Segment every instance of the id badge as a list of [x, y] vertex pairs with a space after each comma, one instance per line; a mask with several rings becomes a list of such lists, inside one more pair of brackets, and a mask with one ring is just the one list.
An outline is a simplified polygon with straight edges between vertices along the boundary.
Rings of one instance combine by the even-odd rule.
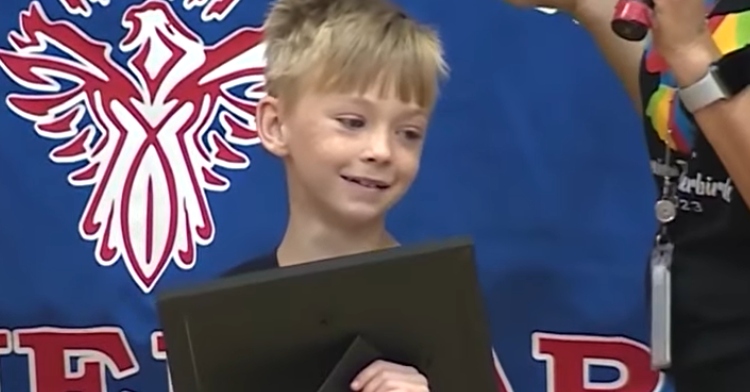
[[672, 358], [671, 357], [671, 267], [673, 248], [671, 243], [657, 244], [652, 252], [650, 269], [651, 273], [651, 365], [654, 370], [662, 370], [670, 367]]

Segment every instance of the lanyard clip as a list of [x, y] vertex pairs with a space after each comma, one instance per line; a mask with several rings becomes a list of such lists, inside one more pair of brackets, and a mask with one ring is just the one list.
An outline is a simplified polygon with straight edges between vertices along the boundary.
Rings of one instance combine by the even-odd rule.
[[666, 233], [659, 233], [656, 237], [654, 248], [653, 247], [651, 258], [651, 266], [654, 267], [659, 266], [666, 267], [667, 269], [671, 268], [674, 246], [668, 239]]

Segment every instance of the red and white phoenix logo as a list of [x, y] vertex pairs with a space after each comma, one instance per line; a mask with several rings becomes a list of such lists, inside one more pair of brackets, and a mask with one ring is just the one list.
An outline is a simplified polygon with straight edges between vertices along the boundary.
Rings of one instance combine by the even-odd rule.
[[[92, 186], [92, 191], [79, 222], [80, 235], [87, 240], [96, 241], [95, 258], [101, 266], [110, 266], [122, 259], [131, 276], [143, 292], [149, 293], [172, 261], [181, 269], [191, 269], [196, 260], [196, 246], [211, 243], [216, 232], [205, 192], [228, 190], [229, 181], [214, 170], [218, 167], [243, 170], [251, 164], [248, 156], [234, 146], [258, 144], [255, 128], [255, 110], [263, 92], [264, 50], [259, 29], [241, 28], [212, 45], [207, 45], [179, 19], [169, 4], [161, 0], [149, 0], [126, 9], [121, 22], [128, 32], [119, 43], [119, 51], [129, 57], [124, 67], [113, 60], [113, 48], [108, 42], [95, 39], [67, 20], [49, 20], [39, 2], [34, 2], [20, 15], [19, 30], [7, 35], [13, 50], [0, 50], [0, 67], [17, 83], [30, 91], [8, 95], [5, 102], [13, 112], [34, 123], [35, 130], [40, 136], [63, 141], [48, 155], [54, 163], [85, 163], [69, 175], [68, 180], [72, 186]], [[217, 120], [222, 132], [212, 129]]]

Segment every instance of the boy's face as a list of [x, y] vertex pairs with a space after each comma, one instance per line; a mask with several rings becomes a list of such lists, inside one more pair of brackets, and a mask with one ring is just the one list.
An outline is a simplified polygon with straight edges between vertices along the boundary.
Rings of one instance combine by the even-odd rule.
[[404, 195], [417, 174], [428, 120], [428, 113], [415, 104], [405, 103], [396, 98], [384, 98], [373, 92], [362, 94], [338, 94], [304, 93], [296, 102], [293, 109], [286, 111], [280, 110], [283, 104], [274, 98], [266, 98], [259, 108], [259, 130], [264, 144], [268, 150], [285, 159], [292, 198], [302, 199], [291, 201], [303, 203], [348, 224], [366, 223], [383, 217], [390, 207]]

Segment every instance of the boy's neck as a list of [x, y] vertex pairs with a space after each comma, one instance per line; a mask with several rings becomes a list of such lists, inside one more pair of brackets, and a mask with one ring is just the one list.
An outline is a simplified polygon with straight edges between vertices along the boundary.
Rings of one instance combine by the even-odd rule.
[[330, 258], [394, 247], [399, 245], [387, 231], [383, 222], [354, 230], [350, 227], [334, 227], [332, 223], [306, 217], [296, 216], [292, 213], [283, 239], [277, 250], [278, 263], [281, 267], [317, 261]]

